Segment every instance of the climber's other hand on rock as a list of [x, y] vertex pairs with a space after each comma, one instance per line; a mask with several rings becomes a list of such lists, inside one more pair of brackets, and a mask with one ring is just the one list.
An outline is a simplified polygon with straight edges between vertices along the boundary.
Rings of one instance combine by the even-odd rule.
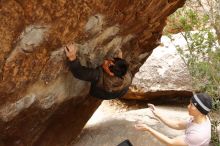
[[64, 47], [66, 55], [70, 61], [74, 61], [76, 58], [76, 53], [78, 49], [76, 45], [73, 43], [71, 44], [69, 44]]

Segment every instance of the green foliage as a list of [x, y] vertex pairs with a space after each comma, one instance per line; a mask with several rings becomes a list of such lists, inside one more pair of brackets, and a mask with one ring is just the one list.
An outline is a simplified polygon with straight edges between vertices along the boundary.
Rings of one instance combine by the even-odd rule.
[[220, 123], [220, 121], [218, 120], [212, 120], [212, 142], [215, 146], [219, 146], [220, 144], [220, 142], [218, 136], [218, 132], [217, 127]]
[[214, 99], [214, 108], [219, 110], [220, 106], [219, 102], [220, 90], [220, 50], [219, 46], [217, 42], [217, 38], [211, 25], [209, 25], [209, 16], [200, 14], [200, 15], [192, 9], [188, 8], [182, 8], [177, 11], [171, 18], [179, 16], [181, 13], [181, 17], [179, 17], [178, 26], [177, 26], [180, 30], [184, 30], [181, 33], [185, 39], [187, 43], [187, 48], [181, 48], [178, 46], [176, 46], [179, 53], [186, 64], [192, 76], [195, 89], [209, 93]]
[[[181, 48], [178, 46], [176, 46], [179, 53], [182, 58], [186, 64], [193, 79], [193, 85], [196, 90], [199, 91], [208, 93], [213, 99], [213, 109], [216, 111], [220, 109], [220, 49], [218, 43], [217, 37], [213, 28], [210, 22], [209, 16], [205, 14], [199, 13], [197, 11], [190, 8], [185, 7], [180, 9], [168, 19], [175, 20], [175, 23], [171, 25], [176, 29], [181, 30], [180, 32], [186, 40], [187, 44], [187, 48]], [[212, 141], [215, 146], [217, 146], [220, 142], [218, 138], [217, 125], [220, 123], [218, 118], [218, 120], [212, 120]], [[167, 34], [166, 29], [165, 30], [165, 34]]]

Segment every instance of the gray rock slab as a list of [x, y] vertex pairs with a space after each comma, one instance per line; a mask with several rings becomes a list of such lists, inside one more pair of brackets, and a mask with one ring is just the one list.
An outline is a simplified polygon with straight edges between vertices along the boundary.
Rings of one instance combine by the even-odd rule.
[[[180, 130], [174, 130], [169, 128], [156, 119], [155, 118], [150, 110], [147, 108], [137, 110], [127, 111], [112, 108], [106, 106], [110, 106], [107, 102], [103, 102], [102, 104], [92, 117], [88, 122], [78, 139], [72, 143], [72, 146], [115, 146], [124, 140], [129, 139], [134, 146], [162, 146], [164, 145], [147, 132], [139, 131], [134, 128], [135, 123], [139, 122], [148, 124], [148, 125], [170, 137], [173, 137], [184, 134], [184, 131]], [[189, 117], [186, 108], [174, 107], [170, 106], [170, 107], [161, 106], [157, 108], [162, 112], [169, 118], [176, 119], [180, 119], [187, 120]]]
[[141, 67], [133, 80], [132, 85], [135, 88], [132, 90], [137, 90], [142, 92], [157, 91], [175, 90], [180, 91], [182, 90], [187, 91], [191, 91], [192, 89], [191, 77], [188, 70], [186, 65], [178, 53], [176, 47], [176, 45], [185, 45], [186, 43], [185, 39], [179, 34], [173, 36], [174, 40], [174, 42], [169, 38], [166, 36], [162, 36], [161, 41], [162, 45], [158, 46], [153, 52], [151, 55]]

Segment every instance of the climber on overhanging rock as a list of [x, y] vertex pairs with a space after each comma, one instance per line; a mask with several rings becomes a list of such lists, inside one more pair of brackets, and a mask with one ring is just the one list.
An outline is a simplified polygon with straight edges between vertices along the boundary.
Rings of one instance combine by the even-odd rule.
[[104, 60], [102, 65], [97, 67], [98, 68], [89, 68], [81, 65], [78, 59], [77, 58], [76, 53], [78, 49], [76, 45], [74, 44], [70, 44], [63, 48], [65, 48], [66, 55], [68, 59], [68, 64], [73, 75], [77, 78], [82, 80], [91, 82], [90, 93], [90, 95], [97, 98], [106, 100], [113, 99], [121, 97], [127, 92], [132, 81], [132, 76], [128, 69], [129, 66], [127, 62], [123, 59], [122, 58], [122, 51], [118, 52], [118, 56], [115, 58], [110, 59], [106, 59]]

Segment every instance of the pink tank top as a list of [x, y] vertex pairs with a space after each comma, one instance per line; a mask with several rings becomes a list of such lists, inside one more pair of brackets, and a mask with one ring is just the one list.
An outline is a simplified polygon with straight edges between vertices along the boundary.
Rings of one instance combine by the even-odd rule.
[[187, 124], [187, 127], [185, 133], [184, 139], [185, 141], [188, 145], [189, 146], [209, 146], [209, 144], [211, 137], [211, 123], [208, 117], [207, 116], [207, 120], [204, 122], [200, 124], [195, 123], [191, 122], [193, 121], [193, 118], [191, 118]]

